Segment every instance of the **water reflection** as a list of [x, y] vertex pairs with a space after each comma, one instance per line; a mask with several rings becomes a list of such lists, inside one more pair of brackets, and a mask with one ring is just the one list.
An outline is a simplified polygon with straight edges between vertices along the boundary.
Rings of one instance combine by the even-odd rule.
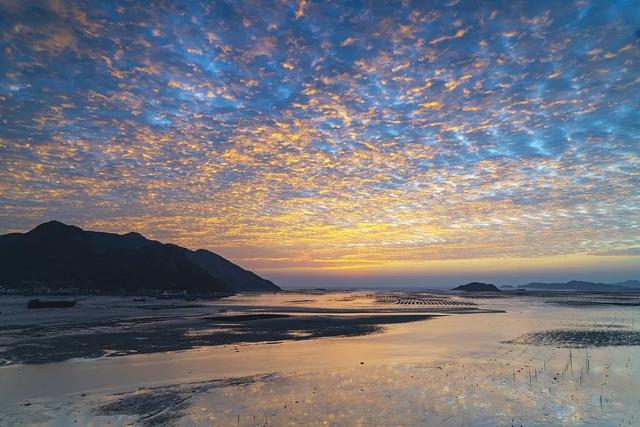
[[[122, 425], [143, 420], [160, 421], [159, 414], [181, 425], [522, 425], [596, 424], [601, 425], [638, 425], [640, 379], [639, 346], [576, 348], [514, 343], [516, 337], [548, 330], [636, 330], [637, 307], [569, 307], [546, 303], [544, 299], [504, 298], [476, 300], [478, 307], [506, 311], [501, 313], [455, 314], [424, 321], [388, 326], [384, 334], [344, 338], [325, 338], [311, 341], [225, 346], [185, 352], [84, 361], [73, 361], [52, 365], [7, 367], [0, 370], [0, 384], [14, 396], [2, 406], [3, 420], [48, 425], [67, 425], [72, 422]], [[281, 308], [291, 307], [352, 309], [372, 307], [371, 299], [346, 297], [342, 292], [317, 295], [238, 296], [224, 303], [232, 312], [242, 306]], [[136, 391], [139, 386], [161, 387], [135, 407], [127, 407], [127, 399], [148, 391]], [[106, 404], [121, 401], [121, 414], [99, 410]], [[228, 383], [210, 382], [219, 378], [249, 378], [253, 380]], [[28, 400], [30, 406], [19, 406]]]

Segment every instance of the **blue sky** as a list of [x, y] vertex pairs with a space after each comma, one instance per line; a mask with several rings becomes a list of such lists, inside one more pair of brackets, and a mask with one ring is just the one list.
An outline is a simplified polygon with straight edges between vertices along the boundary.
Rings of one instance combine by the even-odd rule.
[[32, 2], [1, 0], [0, 5], [0, 207], [0, 232], [19, 231], [53, 218], [89, 228], [120, 232], [135, 230], [155, 239], [214, 250], [285, 284], [313, 283], [357, 276], [364, 281], [387, 283], [384, 275], [406, 276], [411, 285], [462, 278], [481, 270], [487, 279], [507, 277], [516, 260], [533, 260], [533, 275], [556, 270], [557, 279], [576, 275], [589, 266], [626, 277], [640, 274], [640, 182], [640, 8], [637, 1], [577, 1], [283, 2], [84, 2], [66, 1]]

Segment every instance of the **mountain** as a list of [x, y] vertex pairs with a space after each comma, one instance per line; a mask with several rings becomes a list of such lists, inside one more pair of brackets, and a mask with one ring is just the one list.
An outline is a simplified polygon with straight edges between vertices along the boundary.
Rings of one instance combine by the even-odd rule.
[[212, 276], [221, 280], [226, 283], [230, 284], [234, 290], [247, 292], [264, 291], [271, 291], [276, 292], [282, 290], [272, 282], [261, 277], [250, 271], [245, 270], [239, 266], [212, 252], [202, 249], [191, 251], [184, 249], [189, 258]]
[[628, 281], [619, 282], [611, 284], [614, 286], [618, 286], [635, 289], [640, 289], [640, 280], [626, 280]]
[[123, 289], [132, 292], [136, 290], [185, 290], [193, 293], [208, 294], [230, 294], [236, 291], [278, 291], [278, 287], [271, 282], [243, 269], [214, 253], [202, 250], [194, 251], [172, 244], [165, 244], [148, 239], [137, 233], [118, 234], [88, 231], [56, 221], [51, 221], [40, 225], [25, 233], [13, 233], [0, 236], [0, 285], [10, 288], [30, 288], [38, 286], [90, 289], [107, 292]]
[[534, 282], [523, 285], [519, 285], [518, 288], [546, 290], [581, 290], [604, 291], [621, 290], [640, 289], [640, 281], [636, 280], [630, 280], [611, 284], [572, 280], [565, 283], [550, 283]]
[[493, 284], [482, 283], [480, 282], [472, 282], [467, 284], [459, 286], [451, 290], [457, 291], [480, 292], [503, 292]]

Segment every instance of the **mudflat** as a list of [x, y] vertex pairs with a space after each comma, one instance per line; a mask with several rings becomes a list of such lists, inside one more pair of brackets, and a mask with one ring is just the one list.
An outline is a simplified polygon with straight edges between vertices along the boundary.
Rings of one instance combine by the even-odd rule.
[[6, 398], [0, 404], [3, 424], [32, 423], [52, 426], [88, 423], [118, 425], [209, 425], [354, 424], [454, 425], [613, 424], [633, 425], [640, 415], [634, 392], [640, 388], [640, 348], [637, 307], [625, 304], [625, 295], [611, 299], [576, 293], [559, 296], [545, 293], [487, 295], [402, 292], [295, 292], [276, 294], [245, 294], [219, 300], [190, 302], [153, 300], [141, 303], [125, 298], [102, 297], [85, 299], [74, 309], [29, 312], [19, 297], [4, 298], [2, 308], [0, 390]]

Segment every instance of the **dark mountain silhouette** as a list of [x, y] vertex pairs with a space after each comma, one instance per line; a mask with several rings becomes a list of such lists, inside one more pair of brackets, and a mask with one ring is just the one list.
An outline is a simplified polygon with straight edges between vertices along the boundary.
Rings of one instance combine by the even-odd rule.
[[191, 251], [184, 249], [189, 258], [212, 276], [220, 279], [224, 282], [230, 284], [234, 290], [251, 292], [256, 291], [277, 291], [282, 290], [271, 281], [262, 278], [254, 273], [246, 270], [215, 253], [202, 249]]
[[623, 287], [636, 289], [640, 289], [640, 280], [626, 280], [628, 281], [624, 281], [611, 284], [613, 286], [619, 286]]
[[0, 285], [11, 288], [30, 288], [36, 285], [90, 289], [107, 292], [123, 289], [131, 292], [138, 289], [155, 290], [185, 290], [193, 293], [212, 294], [220, 293], [229, 294], [235, 291], [280, 290], [277, 286], [211, 252], [201, 250], [195, 252], [179, 246], [150, 240], [137, 233], [118, 234], [88, 231], [56, 221], [51, 221], [40, 225], [26, 233], [13, 233], [0, 236]]
[[477, 292], [503, 292], [493, 284], [482, 283], [480, 282], [472, 282], [467, 284], [458, 286], [458, 287], [451, 289], [454, 290], [460, 291]]
[[572, 280], [565, 283], [550, 283], [534, 282], [523, 285], [519, 285], [518, 288], [548, 290], [585, 290], [604, 291], [621, 290], [640, 289], [640, 281], [636, 280], [630, 280], [610, 284], [585, 281]]

